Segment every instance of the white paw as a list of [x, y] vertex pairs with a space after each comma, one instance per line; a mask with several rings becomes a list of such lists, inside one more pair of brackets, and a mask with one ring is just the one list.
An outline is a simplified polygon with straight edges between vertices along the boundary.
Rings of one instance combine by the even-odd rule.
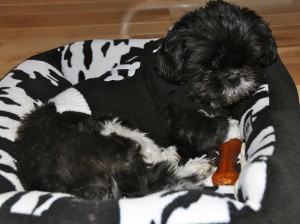
[[161, 157], [162, 155], [162, 160], [166, 160], [172, 162], [178, 163], [181, 159], [181, 158], [177, 152], [177, 148], [175, 146], [171, 146], [165, 149], [163, 149], [162, 153]]
[[192, 174], [197, 174], [201, 180], [204, 180], [205, 179], [214, 172], [214, 168], [213, 161], [210, 159], [205, 158], [205, 154], [204, 156], [198, 158], [192, 159], [191, 159], [183, 166], [178, 168], [178, 175], [182, 177], [184, 177], [188, 176]]
[[223, 142], [226, 142], [232, 139], [236, 138], [240, 139], [242, 138], [240, 133], [239, 126], [239, 122], [237, 120], [233, 119], [229, 119], [228, 122], [229, 120], [229, 128], [226, 140]]

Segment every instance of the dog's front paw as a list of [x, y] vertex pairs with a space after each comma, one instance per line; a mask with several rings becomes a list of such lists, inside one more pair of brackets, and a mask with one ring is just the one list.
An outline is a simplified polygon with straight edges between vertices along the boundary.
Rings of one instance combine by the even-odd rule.
[[170, 140], [179, 149], [179, 153], [183, 159], [192, 158], [198, 157], [204, 154], [207, 154], [214, 150], [218, 149], [219, 145], [226, 139], [228, 130], [229, 123], [230, 123], [226, 117], [209, 115], [209, 114], [202, 110], [180, 108], [180, 107], [172, 105], [168, 107], [168, 129]]
[[171, 162], [178, 163], [181, 159], [181, 158], [177, 152], [177, 148], [175, 146], [171, 146], [167, 148], [162, 151], [162, 160], [166, 160]]
[[238, 120], [233, 119], [229, 119], [228, 121], [229, 125], [227, 136], [224, 142], [226, 142], [232, 139], [236, 138], [240, 139], [242, 138], [240, 132], [239, 128], [239, 124]]
[[198, 176], [199, 180], [203, 180], [205, 179], [214, 173], [215, 169], [214, 162], [212, 159], [205, 158], [205, 154], [204, 156], [195, 158], [196, 159], [191, 159], [183, 166], [178, 168], [178, 175], [182, 177], [186, 177], [191, 175], [195, 175], [196, 174]]

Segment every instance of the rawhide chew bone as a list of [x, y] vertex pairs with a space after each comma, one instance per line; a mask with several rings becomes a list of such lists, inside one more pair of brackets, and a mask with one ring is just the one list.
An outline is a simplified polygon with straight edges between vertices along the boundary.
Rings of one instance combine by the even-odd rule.
[[239, 176], [239, 174], [236, 169], [236, 165], [237, 159], [241, 149], [242, 144], [242, 140], [237, 138], [234, 138], [221, 144], [219, 151], [220, 155], [219, 156], [219, 160], [216, 172], [214, 174], [212, 177], [212, 181], [214, 185], [234, 185]]

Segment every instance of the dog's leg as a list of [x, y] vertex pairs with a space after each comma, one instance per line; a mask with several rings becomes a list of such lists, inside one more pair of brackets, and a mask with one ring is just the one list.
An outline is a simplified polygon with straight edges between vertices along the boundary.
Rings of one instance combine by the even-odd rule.
[[165, 149], [164, 148], [161, 154], [161, 160], [166, 160], [171, 162], [178, 163], [181, 159], [181, 158], [177, 152], [177, 148], [175, 146], [171, 146], [169, 147]]
[[151, 193], [163, 190], [171, 190], [194, 189], [201, 189], [203, 185], [203, 181], [213, 172], [213, 161], [203, 157], [191, 160], [181, 167], [178, 163], [180, 159], [176, 147], [172, 146], [165, 149], [160, 148], [149, 138], [145, 134], [140, 132], [136, 129], [134, 129], [124, 126], [121, 122], [116, 119], [113, 120], [108, 120], [103, 123], [101, 134], [108, 135], [114, 133], [121, 136], [129, 138], [140, 145], [140, 149], [139, 153], [146, 166], [145, 170], [146, 174], [145, 176], [140, 176], [141, 180], [145, 178], [145, 182], [147, 184], [141, 194]]
[[138, 143], [141, 147], [140, 154], [142, 155], [143, 159], [146, 164], [151, 165], [161, 161], [165, 161], [166, 160], [176, 162], [180, 161], [180, 157], [177, 152], [176, 148], [172, 146], [165, 149], [161, 149], [158, 145], [155, 144], [153, 140], [147, 137], [145, 133], [140, 132], [139, 130], [130, 128], [123, 124], [117, 117], [113, 119], [109, 119], [104, 121], [102, 127], [101, 134], [105, 135], [109, 135], [115, 133], [118, 135], [129, 138]]
[[203, 156], [199, 158], [189, 160], [184, 166], [179, 166], [177, 162], [167, 161], [163, 161], [159, 162], [148, 168], [148, 187], [149, 193], [151, 193], [163, 190], [179, 190], [198, 189], [202, 189], [204, 185], [206, 178], [211, 175], [214, 171], [214, 165], [212, 160], [208, 159]]
[[213, 174], [215, 172], [216, 168], [214, 165], [214, 161], [208, 158], [204, 158], [206, 157], [204, 156], [193, 159], [191, 159], [183, 166], [179, 166], [174, 170], [177, 180], [178, 181], [173, 183], [172, 189], [175, 190], [196, 189], [202, 189], [205, 184], [207, 178]]
[[168, 161], [177, 164], [181, 159], [181, 158], [177, 152], [177, 148], [175, 146], [171, 146], [167, 148], [160, 148], [150, 139], [144, 136], [143, 139], [140, 139], [139, 144], [141, 144], [141, 149], [140, 153], [142, 156], [145, 163], [149, 165], [155, 164], [159, 162]]
[[213, 150], [217, 150], [220, 144], [226, 139], [228, 132], [230, 126], [227, 117], [223, 116], [215, 115], [209, 115], [205, 112], [194, 109], [186, 109], [179, 107], [175, 105], [169, 105], [167, 109], [166, 114], [168, 121], [169, 135], [172, 142], [179, 150], [179, 154], [185, 159], [198, 157], [204, 154], [209, 154]]
[[201, 181], [205, 179], [214, 172], [214, 163], [211, 159], [205, 158], [205, 154], [204, 156], [195, 158], [196, 159], [191, 159], [183, 166], [179, 166], [176, 172], [176, 175], [182, 178], [188, 177], [195, 174], [198, 176], [199, 180], [200, 181]]

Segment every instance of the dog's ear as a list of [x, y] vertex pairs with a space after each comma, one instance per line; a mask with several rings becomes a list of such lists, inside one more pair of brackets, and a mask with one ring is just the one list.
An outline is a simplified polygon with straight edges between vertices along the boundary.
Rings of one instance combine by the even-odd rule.
[[261, 27], [262, 25], [263, 32], [265, 36], [264, 38], [265, 40], [264, 44], [264, 48], [262, 50], [262, 55], [260, 61], [261, 68], [262, 67], [266, 67], [273, 63], [277, 58], [278, 57], [277, 46], [274, 38], [268, 24], [263, 21], [262, 22]]
[[162, 41], [161, 45], [157, 52], [155, 54], [153, 64], [154, 62], [154, 66], [158, 71], [159, 75], [166, 80], [170, 82], [177, 83], [180, 81], [180, 76], [179, 72], [181, 69], [183, 63], [182, 58], [183, 49], [182, 49], [180, 37], [180, 32], [172, 30], [170, 30]]

